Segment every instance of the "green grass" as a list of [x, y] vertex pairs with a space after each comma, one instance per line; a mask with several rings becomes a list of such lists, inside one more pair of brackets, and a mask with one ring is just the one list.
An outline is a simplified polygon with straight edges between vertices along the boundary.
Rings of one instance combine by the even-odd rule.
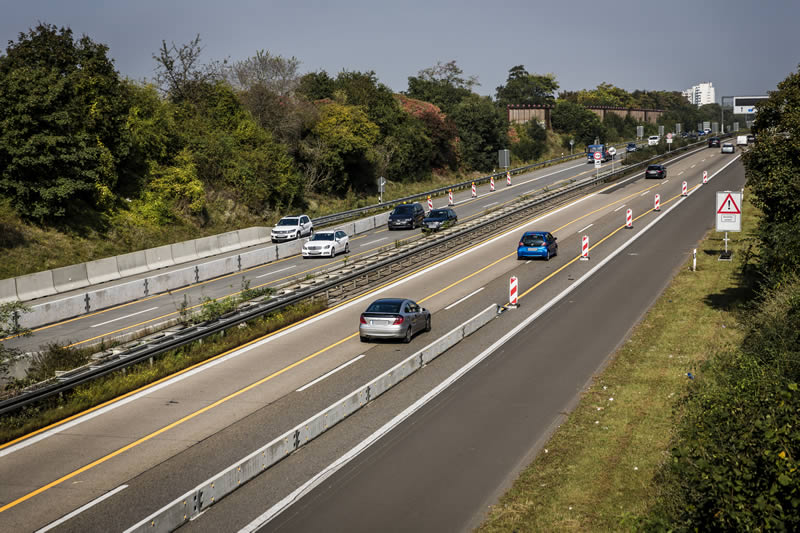
[[733, 233], [728, 247], [734, 251], [733, 262], [718, 262], [719, 251], [723, 249], [722, 235], [711, 232], [698, 248], [698, 271], [683, 268], [639, 325], [582, 397], [578, 405], [491, 512], [479, 531], [636, 531], [636, 518], [646, 514], [659, 493], [652, 478], [668, 455], [677, 415], [677, 400], [685, 394], [690, 372], [698, 379], [701, 362], [718, 352], [739, 344], [744, 332], [739, 323], [740, 310], [750, 296], [740, 277], [755, 240], [749, 235], [755, 225], [756, 214], [745, 193], [743, 233]]

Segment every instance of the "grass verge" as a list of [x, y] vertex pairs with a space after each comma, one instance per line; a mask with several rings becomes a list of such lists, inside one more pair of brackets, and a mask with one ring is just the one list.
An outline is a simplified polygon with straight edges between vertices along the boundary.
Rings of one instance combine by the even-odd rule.
[[259, 339], [317, 313], [327, 308], [327, 302], [319, 300], [301, 303], [253, 320], [241, 326], [196, 342], [78, 387], [66, 394], [48, 399], [13, 414], [5, 415], [0, 419], [0, 443], [8, 442], [139, 389], [203, 363], [215, 357]]
[[729, 347], [738, 346], [745, 332], [739, 321], [741, 310], [751, 296], [744, 278], [755, 242], [751, 235], [759, 214], [747, 201], [747, 190], [743, 210], [743, 233], [733, 233], [728, 247], [734, 251], [733, 262], [717, 261], [723, 246], [722, 235], [711, 231], [698, 248], [696, 273], [689, 270], [691, 262], [681, 270], [622, 347], [613, 355], [604, 371], [597, 376], [576, 407], [529, 466], [525, 469], [497, 505], [493, 507], [478, 531], [606, 531], [637, 530], [637, 517], [645, 516], [659, 493], [652, 479], [668, 455], [676, 419], [678, 401], [686, 392], [688, 379], [698, 379], [702, 362]]

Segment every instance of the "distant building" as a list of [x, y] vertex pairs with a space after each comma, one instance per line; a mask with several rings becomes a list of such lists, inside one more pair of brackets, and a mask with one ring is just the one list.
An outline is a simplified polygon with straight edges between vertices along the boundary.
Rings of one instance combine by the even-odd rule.
[[682, 92], [683, 96], [691, 103], [698, 106], [714, 103], [715, 101], [715, 90], [711, 82], [703, 82], [688, 89]]

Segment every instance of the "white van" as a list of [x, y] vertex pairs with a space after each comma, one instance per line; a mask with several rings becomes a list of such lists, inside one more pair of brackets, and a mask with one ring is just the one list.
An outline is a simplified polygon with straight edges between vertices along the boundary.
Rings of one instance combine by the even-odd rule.
[[648, 137], [648, 146], [655, 146], [659, 144], [660, 140], [660, 136], [656, 135], [653, 135]]
[[746, 135], [738, 135], [737, 138], [736, 144], [739, 145], [744, 145], [746, 146], [748, 144]]

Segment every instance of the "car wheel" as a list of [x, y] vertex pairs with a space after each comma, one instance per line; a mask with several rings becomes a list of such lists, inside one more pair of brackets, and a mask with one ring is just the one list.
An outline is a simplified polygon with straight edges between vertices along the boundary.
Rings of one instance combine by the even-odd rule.
[[426, 332], [430, 332], [431, 330], [431, 318], [429, 314], [426, 320], [426, 326], [424, 331]]
[[334, 246], [332, 246], [330, 252], [330, 258], [334, 258], [336, 254], [336, 251]]
[[550, 259], [550, 253], [549, 248], [546, 252], [545, 261], [549, 261]]
[[524, 258], [520, 255], [517, 255], [517, 260], [521, 260]]
[[364, 336], [360, 336], [360, 342], [367, 342], [369, 341], [368, 337]]
[[409, 325], [403, 338], [403, 342], [406, 343], [410, 343], [413, 335], [411, 326]]
[[345, 250], [345, 254], [348, 254], [350, 251], [349, 243], [350, 242], [346, 243]]

